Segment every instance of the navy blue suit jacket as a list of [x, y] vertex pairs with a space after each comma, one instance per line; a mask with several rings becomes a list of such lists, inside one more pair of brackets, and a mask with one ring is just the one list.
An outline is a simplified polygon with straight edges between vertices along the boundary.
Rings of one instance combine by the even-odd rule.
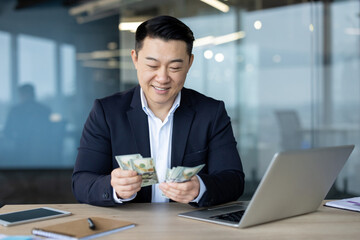
[[[101, 99], [97, 99], [84, 126], [72, 179], [73, 193], [79, 202], [102, 206], [109, 206], [116, 205], [112, 197], [113, 190], [110, 183], [110, 175], [112, 170], [119, 167], [115, 159], [116, 155], [132, 154], [139, 153], [144, 157], [151, 157], [150, 148], [148, 124], [147, 116], [142, 109], [140, 97], [140, 85], [130, 90]], [[236, 146], [236, 142], [234, 138], [230, 120], [225, 110], [224, 103], [205, 96], [193, 90], [182, 88], [181, 93], [181, 100], [180, 105], [174, 114], [171, 161], [171, 166], [195, 166], [205, 163], [203, 170], [198, 174], [206, 186], [207, 190], [197, 205], [201, 206], [208, 206], [236, 200], [243, 194], [244, 182], [244, 175], [240, 158]], [[151, 186], [142, 188], [132, 202], [151, 202]]]

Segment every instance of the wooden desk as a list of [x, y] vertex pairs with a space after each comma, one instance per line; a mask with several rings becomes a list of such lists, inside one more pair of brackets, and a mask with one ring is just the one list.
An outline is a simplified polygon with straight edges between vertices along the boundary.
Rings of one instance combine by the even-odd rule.
[[112, 208], [98, 207], [82, 204], [60, 204], [38, 205], [7, 205], [0, 209], [0, 213], [4, 213], [12, 211], [30, 209], [36, 207], [46, 206], [73, 212], [71, 216], [8, 227], [0, 226], [0, 233], [8, 235], [31, 235], [31, 229], [35, 227], [50, 225], [54, 224], [86, 217], [99, 216], [114, 218], [131, 221], [138, 225], [134, 228], [130, 229], [101, 238], [102, 239], [124, 239], [128, 240], [135, 239], [153, 239], [157, 240], [166, 239], [179, 239], [183, 240], [194, 239], [214, 239], [218, 240], [237, 239], [347, 239], [360, 239], [360, 213], [329, 208], [321, 206], [317, 212], [244, 229], [235, 228], [178, 217], [177, 214], [186, 211], [194, 210], [191, 206], [177, 203], [143, 204], [138, 204], [134, 203]]

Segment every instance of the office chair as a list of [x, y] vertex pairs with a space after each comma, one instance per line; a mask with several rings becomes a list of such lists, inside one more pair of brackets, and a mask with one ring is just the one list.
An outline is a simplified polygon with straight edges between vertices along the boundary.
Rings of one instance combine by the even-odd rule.
[[282, 150], [291, 150], [298, 149], [307, 148], [307, 145], [303, 138], [303, 134], [301, 125], [297, 112], [294, 110], [277, 110], [275, 112], [278, 124], [279, 124]]

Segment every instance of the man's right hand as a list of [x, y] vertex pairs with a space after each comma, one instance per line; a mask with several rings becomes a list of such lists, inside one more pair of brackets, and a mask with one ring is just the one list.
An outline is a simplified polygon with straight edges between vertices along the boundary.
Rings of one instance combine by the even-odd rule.
[[123, 170], [120, 168], [115, 168], [111, 173], [111, 185], [114, 189], [117, 195], [120, 199], [125, 199], [129, 198], [139, 191], [140, 191], [141, 188], [142, 178], [139, 174], [138, 176], [136, 171], [128, 170]]

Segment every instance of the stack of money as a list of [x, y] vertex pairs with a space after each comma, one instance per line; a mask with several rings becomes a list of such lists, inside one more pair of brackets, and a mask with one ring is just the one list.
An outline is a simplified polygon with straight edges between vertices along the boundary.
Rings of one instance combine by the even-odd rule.
[[206, 164], [202, 164], [195, 167], [184, 167], [182, 166], [174, 167], [171, 169], [167, 169], [166, 178], [165, 182], [184, 182], [188, 181], [200, 171], [205, 165]]
[[131, 170], [135, 171], [140, 175], [142, 176], [142, 182], [141, 187], [152, 185], [158, 183], [158, 179], [157, 174], [155, 168], [154, 162], [152, 158], [144, 158], [139, 154], [133, 154], [129, 155], [119, 155], [114, 157], [117, 161], [121, 169], [126, 170]]

